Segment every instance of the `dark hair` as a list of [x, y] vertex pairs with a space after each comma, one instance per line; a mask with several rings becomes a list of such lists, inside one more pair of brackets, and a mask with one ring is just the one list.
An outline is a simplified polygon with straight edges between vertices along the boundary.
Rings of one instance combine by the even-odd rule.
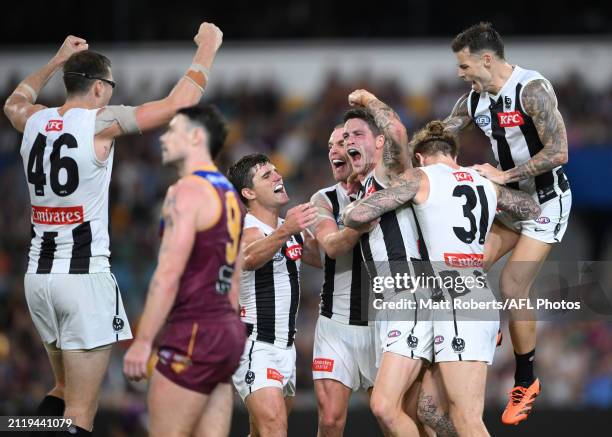
[[463, 31], [456, 36], [451, 45], [453, 52], [457, 53], [467, 47], [471, 53], [476, 53], [486, 49], [493, 51], [497, 57], [504, 60], [504, 45], [500, 34], [493, 28], [491, 23], [487, 22], [480, 22]]
[[[89, 50], [85, 50], [71, 55], [65, 63], [63, 67], [63, 73], [72, 72], [88, 74], [91, 77], [96, 77], [107, 78], [110, 72], [111, 62], [106, 56]], [[66, 89], [68, 95], [83, 94], [89, 91], [95, 81], [79, 75], [68, 75], [64, 74], [63, 79]]]
[[177, 115], [181, 114], [185, 116], [192, 122], [205, 129], [208, 134], [208, 148], [212, 159], [215, 159], [218, 154], [221, 150], [225, 142], [228, 132], [227, 123], [217, 107], [213, 105], [205, 105], [201, 106], [195, 106], [183, 108], [177, 111]]
[[251, 154], [243, 157], [229, 168], [228, 173], [228, 178], [239, 194], [244, 204], [247, 205], [247, 199], [242, 194], [242, 188], [253, 188], [253, 177], [255, 172], [252, 170], [258, 165], [265, 164], [270, 162], [269, 157], [263, 154]]
[[417, 167], [418, 161], [416, 158], [416, 152], [425, 155], [433, 155], [440, 153], [456, 158], [458, 153], [458, 142], [456, 136], [450, 132], [444, 130], [445, 126], [442, 121], [435, 120], [430, 122], [422, 129], [417, 132], [410, 143], [410, 147], [413, 151], [413, 164]]
[[367, 123], [371, 131], [374, 136], [382, 135], [381, 131], [373, 117], [368, 111], [362, 108], [354, 108], [349, 110], [344, 114], [343, 121], [345, 122], [351, 119], [361, 119]]

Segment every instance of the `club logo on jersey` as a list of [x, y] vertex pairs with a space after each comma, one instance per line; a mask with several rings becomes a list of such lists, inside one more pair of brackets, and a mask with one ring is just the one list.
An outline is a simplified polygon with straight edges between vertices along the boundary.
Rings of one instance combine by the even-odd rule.
[[512, 101], [510, 97], [509, 96], [505, 96], [504, 99], [504, 105], [506, 110], [507, 110], [511, 109]]
[[124, 328], [125, 323], [124, 322], [120, 317], [116, 316], [114, 316], [112, 324], [114, 332], [121, 332]]
[[458, 337], [454, 337], [451, 344], [452, 348], [455, 353], [460, 353], [464, 351], [465, 349], [465, 342], [462, 338]]
[[277, 370], [272, 368], [267, 368], [267, 379], [270, 379], [278, 381], [282, 383], [283, 381], [283, 377], [281, 373]]
[[397, 330], [393, 330], [389, 332], [387, 336], [388, 338], [392, 338], [399, 337], [401, 335], [401, 331]]
[[542, 224], [546, 224], [550, 223], [550, 219], [548, 217], [542, 216], [535, 220], [537, 223]]
[[453, 172], [453, 174], [457, 181], [460, 182], [466, 181], [473, 182], [473, 178], [471, 174], [469, 172], [465, 172], [459, 171], [461, 172]]
[[524, 120], [521, 113], [518, 111], [514, 111], [510, 112], [505, 112], [497, 114], [500, 126], [504, 128], [520, 126], [524, 124]]
[[483, 267], [484, 263], [484, 259], [483, 254], [473, 254], [451, 253], [444, 253], [444, 258], [446, 266], [461, 268], [479, 267]]
[[281, 251], [277, 252], [276, 252], [272, 259], [276, 262], [281, 261], [283, 261], [284, 257]]
[[32, 222], [37, 224], [52, 225], [66, 225], [79, 223], [83, 223], [84, 219], [83, 206], [71, 207], [43, 207], [32, 205]]
[[491, 120], [489, 116], [485, 115], [480, 115], [476, 117], [474, 121], [480, 127], [484, 127], [490, 124], [491, 122]]
[[444, 337], [440, 335], [437, 335], [434, 340], [434, 344], [437, 345], [438, 345], [444, 342]]
[[331, 372], [333, 371], [334, 361], [333, 359], [321, 358], [316, 358], [313, 360], [312, 367], [313, 372], [314, 371], [325, 372]]
[[296, 261], [300, 259], [302, 255], [302, 247], [300, 244], [294, 243], [287, 247], [285, 254], [287, 258], [293, 261]]
[[45, 128], [46, 133], [47, 132], [54, 131], [62, 131], [63, 129], [63, 120], [49, 120]]
[[418, 338], [415, 336], [411, 334], [406, 339], [408, 347], [412, 349], [416, 349], [418, 345]]
[[254, 382], [255, 378], [255, 374], [253, 371], [249, 370], [248, 370], [245, 376], [245, 381], [247, 385], [252, 385]]

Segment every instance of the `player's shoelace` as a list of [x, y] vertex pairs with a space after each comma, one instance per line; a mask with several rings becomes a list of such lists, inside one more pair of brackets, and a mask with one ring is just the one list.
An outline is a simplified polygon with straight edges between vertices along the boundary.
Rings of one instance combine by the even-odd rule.
[[[527, 389], [521, 386], [516, 386], [518, 387], [513, 388], [509, 393], [511, 400], [513, 406], [515, 406], [522, 402], [525, 396]], [[525, 404], [524, 409], [519, 412], [518, 414], [528, 413], [532, 408], [533, 401], [538, 395], [534, 393], [531, 397]]]

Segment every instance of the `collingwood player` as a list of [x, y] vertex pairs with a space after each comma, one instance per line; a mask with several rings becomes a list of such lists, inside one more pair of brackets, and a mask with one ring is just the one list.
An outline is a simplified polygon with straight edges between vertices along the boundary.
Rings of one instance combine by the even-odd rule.
[[[31, 316], [47, 350], [55, 379], [55, 385], [38, 407], [37, 414], [72, 417], [75, 425], [68, 435], [91, 435], [100, 389], [108, 364], [113, 343], [132, 337], [117, 285], [109, 270], [108, 193], [114, 152], [113, 143], [117, 136], [148, 130], [166, 124], [180, 108], [196, 104], [201, 97], [211, 66], [222, 40], [222, 32], [211, 23], [202, 23], [194, 40], [198, 47], [191, 66], [166, 98], [136, 107], [108, 106], [115, 85], [108, 58], [89, 50], [85, 39], [68, 36], [56, 55], [46, 65], [23, 80], [5, 102], [4, 110], [12, 125], [24, 135], [20, 151], [29, 188], [32, 211], [32, 239], [25, 282], [25, 293]], [[47, 108], [35, 102], [42, 88], [60, 68], [68, 97], [61, 107]]]
[[[328, 157], [336, 184], [320, 190], [312, 196], [311, 203], [318, 208], [318, 221], [311, 227], [322, 253], [324, 269], [324, 282], [321, 292], [320, 314], [315, 330], [312, 369], [319, 416], [319, 436], [342, 436], [345, 426], [349, 399], [352, 391], [363, 389], [369, 391], [373, 386], [376, 374], [374, 330], [368, 323], [367, 312], [362, 314], [361, 253], [358, 242], [363, 231], [344, 227], [340, 217], [347, 205], [355, 199], [348, 192], [347, 180], [351, 173], [351, 166], [346, 153], [343, 136], [344, 126], [340, 125], [333, 130], [328, 143]], [[367, 225], [362, 229], [368, 231]]]
[[[385, 320], [384, 316], [376, 324], [377, 355], [382, 355], [370, 402], [370, 406], [385, 435], [417, 435], [419, 426], [416, 420], [416, 403], [419, 384], [416, 383], [422, 370], [422, 359], [427, 359], [425, 344], [420, 338], [427, 335], [430, 323], [428, 314], [421, 312], [415, 315], [410, 314], [409, 320]], [[407, 132], [396, 113], [383, 102], [367, 91], [358, 89], [349, 95], [349, 104], [355, 107], [344, 115], [345, 122], [343, 135], [354, 173], [359, 174], [363, 184], [362, 195], [368, 196], [386, 187], [389, 181], [410, 166]], [[360, 238], [362, 255], [369, 278], [413, 272], [412, 261], [420, 259], [416, 224], [412, 207], [407, 205], [380, 216], [380, 222]], [[412, 400], [407, 407], [403, 402], [406, 398]]]
[[[474, 169], [459, 167], [456, 162], [458, 144], [453, 135], [444, 129], [443, 122], [433, 121], [416, 134], [411, 143], [415, 162], [420, 168], [406, 170], [390, 187], [352, 204], [345, 211], [344, 219], [347, 226], [360, 226], [412, 201], [423, 238], [422, 244], [430, 261], [436, 262], [436, 275], [444, 279], [459, 280], [468, 277], [483, 278], [485, 240], [493, 221], [496, 207], [511, 213], [515, 219], [528, 220], [538, 217], [540, 209], [537, 203], [526, 193], [495, 184], [482, 176]], [[497, 310], [471, 313], [455, 308], [455, 300], [471, 299], [481, 302], [492, 302], [496, 299], [484, 280], [485, 287], [474, 286], [467, 289], [449, 286], [444, 290], [444, 300], [451, 303], [449, 310], [435, 312], [429, 335], [419, 339], [427, 347], [428, 360], [436, 363], [448, 401], [450, 415], [458, 435], [489, 435], [482, 420], [487, 364], [491, 364], [496, 345], [499, 324]]]
[[289, 209], [284, 220], [279, 216], [281, 208], [290, 202], [282, 178], [267, 156], [260, 154], [244, 156], [229, 169], [228, 175], [247, 208], [242, 242], [244, 258], [240, 292], [240, 318], [246, 323], [248, 336], [238, 369], [233, 377], [234, 386], [246, 404], [251, 422], [251, 435], [265, 436], [287, 436], [287, 421], [296, 387], [296, 356], [294, 342], [300, 293], [300, 266], [302, 261], [321, 268], [318, 248], [314, 239], [303, 236], [302, 232], [316, 221], [317, 209], [308, 202]]
[[[531, 286], [554, 244], [561, 241], [566, 230], [572, 201], [571, 191], [562, 166], [568, 159], [567, 135], [563, 119], [557, 107], [557, 100], [550, 82], [537, 72], [525, 69], [507, 62], [504, 57], [504, 46], [500, 36], [489, 23], [481, 23], [464, 30], [452, 41], [452, 49], [458, 60], [458, 76], [472, 85], [472, 90], [458, 101], [451, 115], [445, 122], [449, 130], [457, 132], [474, 122], [489, 138], [499, 168], [486, 164], [473, 166], [479, 173], [494, 182], [521, 190], [531, 195], [541, 206], [542, 214], [534, 220], [515, 220], [505, 212], [497, 216], [487, 241], [486, 265], [490, 266], [510, 251], [510, 257], [500, 276], [500, 289], [505, 298], [527, 298]], [[515, 386], [510, 392], [510, 399], [502, 416], [503, 424], [516, 424], [526, 419], [540, 390], [540, 383], [534, 374], [534, 365], [536, 338], [536, 324], [533, 313], [523, 310], [512, 310], [509, 327], [516, 358]]]

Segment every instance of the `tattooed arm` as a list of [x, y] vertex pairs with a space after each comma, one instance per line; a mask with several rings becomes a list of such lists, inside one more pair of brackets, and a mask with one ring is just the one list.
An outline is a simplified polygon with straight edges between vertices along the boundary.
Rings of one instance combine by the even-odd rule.
[[544, 80], [539, 79], [528, 83], [522, 91], [521, 103], [526, 113], [532, 118], [542, 144], [544, 148], [525, 163], [505, 172], [505, 183], [517, 182], [549, 171], [558, 166], [567, 163], [568, 155], [567, 133], [563, 119], [557, 107], [557, 99], [550, 83]]
[[540, 216], [541, 209], [538, 203], [528, 194], [524, 192], [506, 187], [501, 185], [493, 184], [497, 194], [497, 207], [509, 213], [517, 219], [522, 221], [527, 220], [534, 220]]
[[385, 138], [382, 161], [385, 168], [393, 174], [397, 175], [410, 166], [412, 155], [408, 148], [408, 135], [405, 127], [396, 112], [369, 92], [365, 90], [356, 90], [349, 95], [349, 103], [354, 106], [363, 106], [373, 117], [377, 125], [382, 132]]
[[458, 100], [453, 109], [450, 115], [444, 121], [445, 129], [451, 132], [455, 135], [459, 134], [461, 130], [468, 126], [472, 120], [469, 114], [468, 109], [468, 101], [469, 93], [464, 95]]
[[396, 209], [401, 206], [414, 199], [418, 194], [422, 194], [426, 187], [428, 192], [428, 184], [423, 182], [427, 181], [422, 171], [418, 169], [409, 169], [397, 178], [393, 180], [390, 187], [374, 193], [368, 197], [352, 203], [346, 208], [343, 214], [343, 220], [345, 225], [353, 228], [357, 228], [381, 216], [387, 212]]

